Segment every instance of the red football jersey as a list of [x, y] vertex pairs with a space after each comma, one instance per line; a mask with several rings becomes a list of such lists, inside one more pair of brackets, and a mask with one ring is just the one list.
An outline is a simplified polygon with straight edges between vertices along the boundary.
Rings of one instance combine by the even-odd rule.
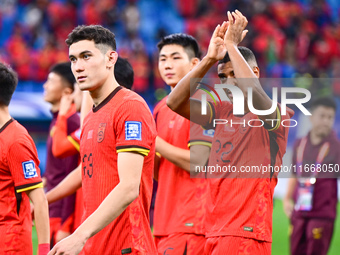
[[93, 213], [107, 196], [119, 183], [119, 178], [117, 166], [118, 152], [135, 152], [145, 155], [140, 186], [140, 195], [126, 209], [119, 217], [86, 242], [83, 250], [85, 254], [135, 254], [156, 254], [156, 250], [149, 225], [149, 210], [151, 201], [155, 147], [156, 128], [152, 115], [145, 101], [136, 93], [122, 87], [118, 87], [100, 104], [91, 111], [85, 118], [81, 136], [82, 181], [84, 204], [84, 220]]
[[[196, 178], [190, 178], [190, 173], [178, 167], [162, 157], [160, 163], [158, 177], [158, 186], [155, 205], [154, 218], [154, 236], [164, 236], [178, 232], [185, 233], [204, 234], [205, 196], [207, 182], [206, 179]], [[204, 138], [203, 129], [197, 125], [198, 129], [193, 129], [194, 136], [190, 137], [190, 121], [184, 118], [171, 110], [166, 104], [167, 97], [158, 103], [154, 110], [154, 116], [159, 137], [163, 139], [167, 142], [179, 148], [186, 149], [192, 144], [200, 144], [209, 145], [210, 137]], [[201, 132], [202, 135], [198, 135], [197, 132]]]
[[57, 120], [55, 124], [53, 138], [52, 151], [54, 156], [59, 158], [63, 158], [65, 157], [74, 155], [79, 153], [80, 145], [80, 141], [81, 129], [79, 128], [70, 134], [68, 136], [68, 130], [67, 121], [68, 117], [75, 113], [75, 107], [74, 104], [66, 115], [58, 115]]
[[24, 191], [43, 187], [40, 175], [39, 162], [37, 155], [37, 151], [33, 141], [24, 127], [20, 125], [16, 120], [10, 119], [0, 130], [0, 221], [0, 254], [32, 254], [32, 223], [29, 198]]
[[274, 127], [264, 126], [260, 127], [250, 127], [248, 124], [255, 126], [260, 126], [261, 122], [256, 115], [250, 112], [241, 117], [234, 116], [232, 112], [232, 104], [228, 102], [224, 102], [214, 107], [214, 119], [219, 119], [228, 120], [228, 124], [220, 124], [216, 125], [215, 132], [209, 162], [209, 166], [216, 166], [234, 167], [234, 172], [225, 172], [210, 175], [207, 202], [207, 237], [228, 235], [245, 237], [270, 242], [272, 241], [272, 221], [273, 199], [274, 189], [277, 183], [277, 173], [266, 172], [265, 174], [244, 172], [246, 167], [259, 166], [281, 166], [282, 162], [282, 158], [285, 153], [289, 128], [281, 125], [281, 121], [286, 119], [285, 126], [289, 126], [289, 119], [293, 114], [292, 110], [288, 111], [290, 115], [282, 116], [277, 109], [278, 119], [280, 119]]

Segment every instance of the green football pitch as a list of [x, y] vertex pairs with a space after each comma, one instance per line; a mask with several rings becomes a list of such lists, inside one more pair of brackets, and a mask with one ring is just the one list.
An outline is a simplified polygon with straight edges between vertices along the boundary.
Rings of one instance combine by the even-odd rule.
[[[282, 200], [275, 199], [274, 203], [273, 220], [273, 234], [272, 255], [289, 255], [288, 236], [288, 229], [289, 223], [287, 218], [283, 212], [282, 204]], [[336, 220], [333, 238], [330, 249], [328, 255], [336, 255], [340, 254], [340, 218]], [[33, 238], [34, 254], [36, 254], [37, 240], [37, 236], [34, 228], [32, 238]], [[340, 210], [340, 203], [338, 203], [338, 213]]]

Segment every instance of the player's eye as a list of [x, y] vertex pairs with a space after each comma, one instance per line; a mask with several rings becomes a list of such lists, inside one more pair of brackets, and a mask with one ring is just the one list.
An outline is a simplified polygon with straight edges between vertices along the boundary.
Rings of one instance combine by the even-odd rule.
[[163, 58], [161, 59], [158, 60], [162, 62], [163, 62], [167, 59]]
[[179, 57], [174, 57], [175, 60], [180, 59], [182, 58]]
[[85, 59], [89, 59], [90, 57], [90, 55], [86, 54], [84, 54], [83, 58]]
[[76, 58], [72, 57], [70, 58], [69, 58], [71, 62], [75, 62], [76, 60]]

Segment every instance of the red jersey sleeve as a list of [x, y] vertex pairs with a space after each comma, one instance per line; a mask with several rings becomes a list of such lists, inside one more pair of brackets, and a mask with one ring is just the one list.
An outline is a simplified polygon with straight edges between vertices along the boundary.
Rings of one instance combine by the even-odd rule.
[[156, 136], [155, 125], [153, 118], [150, 111], [145, 104], [136, 100], [131, 100], [123, 104], [120, 111], [121, 113], [115, 123], [115, 132], [117, 144], [116, 145], [116, 149], [117, 153], [122, 152], [136, 152], [142, 154], [143, 156], [147, 156], [154, 142]]
[[75, 113], [75, 108], [74, 110], [74, 105], [66, 115], [58, 115], [52, 139], [53, 139], [52, 146], [52, 152], [55, 157], [62, 158], [74, 155], [78, 153], [79, 153], [79, 150], [80, 146], [79, 144], [80, 140], [81, 139], [77, 138], [79, 135], [79, 130], [76, 131], [70, 135], [68, 135], [67, 130], [67, 123], [68, 117]]
[[20, 141], [15, 143], [10, 146], [8, 153], [8, 163], [10, 171], [12, 175], [15, 187], [17, 193], [37, 188], [43, 187], [43, 186], [40, 174], [39, 163], [40, 163], [38, 158], [36, 149], [32, 139], [25, 136]]
[[190, 122], [190, 138], [189, 142], [188, 147], [190, 147], [194, 145], [203, 145], [207, 146], [211, 148], [211, 145], [214, 134], [214, 130], [212, 129], [207, 129], [209, 130], [204, 129], [199, 125], [192, 122]]

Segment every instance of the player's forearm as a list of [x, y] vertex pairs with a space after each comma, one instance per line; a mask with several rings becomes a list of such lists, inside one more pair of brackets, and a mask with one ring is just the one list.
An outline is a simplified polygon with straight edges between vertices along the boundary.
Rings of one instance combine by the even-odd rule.
[[185, 149], [179, 148], [168, 143], [166, 141], [159, 137], [157, 137], [156, 140], [156, 151], [160, 153], [162, 157], [163, 157], [172, 163], [181, 168], [189, 172], [190, 172], [190, 151]]
[[64, 152], [65, 144], [66, 143], [70, 143], [67, 138], [67, 120], [66, 116], [62, 115], [59, 115], [56, 122], [54, 132], [52, 139], [53, 140], [52, 147], [52, 154], [56, 157], [61, 157]]
[[32, 201], [34, 208], [34, 212], [35, 222], [38, 238], [38, 243], [41, 244], [49, 243], [50, 241], [49, 237], [50, 233], [49, 226], [49, 218], [48, 205], [44, 192], [42, 188], [40, 188], [30, 191], [29, 196], [31, 201]]
[[47, 192], [46, 196], [48, 203], [52, 203], [70, 195], [74, 193], [80, 188], [82, 183], [81, 176], [81, 165], [80, 165], [75, 169], [61, 182], [54, 188], [48, 192]]
[[287, 191], [285, 195], [284, 199], [288, 201], [288, 200], [292, 200], [293, 198], [293, 194], [297, 184], [297, 179], [295, 178], [290, 178], [288, 181]]
[[[242, 91], [244, 95], [248, 95], [248, 88], [252, 88], [252, 99], [254, 108], [258, 110], [266, 110], [270, 109], [272, 105], [272, 101], [265, 92], [262, 87], [258, 78], [254, 72], [253, 68], [249, 65], [240, 52], [235, 44], [226, 45], [231, 62], [234, 67], [234, 71], [238, 86]], [[269, 119], [276, 119], [276, 111], [272, 111], [274, 112], [269, 115], [265, 116], [259, 116], [262, 120]]]
[[128, 206], [131, 203], [138, 197], [139, 193], [139, 184], [125, 184], [119, 183], [110, 193], [103, 201], [94, 213], [89, 216], [74, 233], [76, 235], [82, 240], [87, 241], [91, 237], [97, 233], [109, 224], [121, 214]]
[[201, 167], [206, 165], [209, 158], [210, 152], [210, 147], [206, 145], [200, 145], [197, 144], [190, 147], [190, 171], [194, 173], [197, 173], [196, 167]]
[[34, 214], [35, 218], [35, 222], [38, 238], [38, 243], [40, 244], [49, 243], [49, 237], [50, 233], [49, 224], [49, 217], [47, 200], [45, 200], [43, 204], [35, 205], [34, 204], [35, 208]]
[[161, 157], [160, 159], [160, 155], [156, 155], [155, 153], [154, 161], [154, 165], [153, 174], [154, 172], [153, 176], [156, 181], [158, 181], [159, 168]]
[[190, 84], [192, 79], [197, 79], [198, 82], [208, 71], [216, 62], [216, 60], [212, 60], [208, 57], [204, 57], [191, 71], [184, 76], [172, 91], [169, 95], [167, 100], [167, 104], [172, 110], [189, 119], [190, 119], [190, 104], [189, 99], [196, 89], [198, 84], [194, 83]]

